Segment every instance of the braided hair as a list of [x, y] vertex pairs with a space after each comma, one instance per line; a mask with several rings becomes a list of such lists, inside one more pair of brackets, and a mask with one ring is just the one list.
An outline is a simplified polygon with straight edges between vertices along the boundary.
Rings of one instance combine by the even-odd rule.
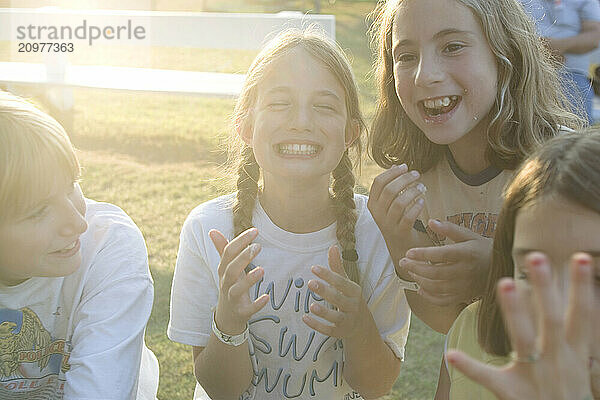
[[[292, 29], [280, 34], [270, 41], [254, 60], [246, 76], [246, 80], [237, 101], [233, 117], [235, 131], [240, 132], [251, 128], [251, 110], [256, 100], [258, 86], [271, 64], [295, 48], [301, 47], [330, 69], [345, 89], [345, 100], [348, 118], [346, 130], [351, 129], [355, 123], [359, 125], [359, 133], [365, 129], [365, 124], [359, 109], [358, 90], [347, 58], [337, 44], [313, 29], [302, 30]], [[360, 283], [356, 247], [355, 228], [357, 217], [354, 194], [355, 177], [353, 173], [353, 164], [347, 148], [339, 163], [332, 173], [331, 197], [333, 210], [337, 224], [336, 235], [342, 254], [344, 268], [348, 277], [356, 283]], [[259, 191], [260, 168], [253, 154], [253, 149], [239, 139], [239, 135], [235, 134], [231, 138], [229, 153], [230, 164], [235, 163], [235, 168], [237, 193], [233, 205], [234, 236], [252, 227], [252, 216]], [[359, 137], [351, 146], [356, 152], [356, 160], [360, 163], [361, 143]]]

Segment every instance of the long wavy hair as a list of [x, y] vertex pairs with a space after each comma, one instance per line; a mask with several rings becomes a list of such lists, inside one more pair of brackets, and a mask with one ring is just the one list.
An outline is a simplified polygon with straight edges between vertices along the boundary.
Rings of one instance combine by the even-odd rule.
[[73, 181], [79, 178], [80, 167], [70, 140], [63, 128], [58, 122], [26, 100], [4, 91], [0, 91], [0, 224], [12, 218], [18, 218], [37, 202], [53, 193], [56, 184], [60, 179]]
[[[558, 65], [552, 61], [549, 53], [536, 34], [533, 23], [517, 0], [455, 0], [470, 9], [480, 25], [498, 66], [496, 99], [489, 113], [487, 132], [488, 146], [485, 153], [487, 161], [500, 169], [514, 169], [530, 153], [545, 141], [556, 135], [562, 125], [576, 130], [582, 127], [584, 121], [569, 111], [569, 103], [562, 90], [557, 73]], [[379, 2], [371, 15], [373, 22], [370, 30], [372, 47], [376, 53], [374, 68], [377, 79], [378, 99], [368, 144], [369, 153], [378, 165], [385, 168], [403, 162], [423, 173], [435, 166], [444, 155], [446, 146], [433, 143], [424, 134], [409, 118], [402, 107], [396, 93], [393, 71], [392, 38], [394, 19], [399, 8], [409, 0], [388, 0]]]
[[337, 224], [336, 234], [342, 252], [344, 268], [351, 279], [359, 284], [360, 279], [355, 246], [355, 228], [357, 217], [354, 200], [355, 177], [353, 171], [353, 163], [349, 150], [354, 149], [356, 163], [360, 163], [360, 159], [362, 146], [360, 136], [366, 128], [359, 106], [358, 89], [349, 62], [342, 49], [335, 43], [313, 28], [302, 30], [293, 29], [283, 32], [268, 42], [254, 60], [247, 73], [245, 83], [238, 98], [232, 118], [232, 126], [228, 150], [230, 170], [235, 171], [237, 192], [233, 207], [234, 233], [235, 237], [252, 226], [252, 216], [259, 190], [260, 168], [254, 156], [253, 149], [241, 140], [237, 132], [247, 129], [251, 121], [251, 111], [257, 99], [258, 88], [273, 63], [285, 56], [293, 49], [301, 48], [329, 69], [334, 75], [345, 90], [345, 102], [347, 110], [347, 120], [346, 131], [353, 129], [354, 123], [359, 125], [359, 137], [344, 153], [338, 165], [332, 172], [332, 181], [330, 191]]
[[524, 162], [509, 185], [505, 189], [503, 206], [499, 215], [494, 241], [491, 267], [488, 275], [487, 286], [478, 311], [478, 340], [483, 349], [488, 353], [505, 356], [512, 350], [496, 297], [496, 284], [501, 277], [514, 277], [514, 263], [511, 255], [514, 240], [516, 217], [523, 208], [542, 202], [549, 197], [558, 197], [600, 214], [600, 169], [598, 163], [600, 152], [600, 128], [591, 128], [586, 131], [562, 135], [549, 141]]

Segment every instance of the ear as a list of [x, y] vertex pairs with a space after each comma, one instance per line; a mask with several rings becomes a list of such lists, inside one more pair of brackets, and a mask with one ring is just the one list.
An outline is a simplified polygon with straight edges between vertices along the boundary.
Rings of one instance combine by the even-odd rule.
[[345, 137], [345, 146], [347, 150], [359, 137], [360, 133], [360, 124], [356, 119], [352, 119], [352, 120], [346, 130]]
[[253, 115], [250, 111], [246, 118], [240, 118], [242, 117], [236, 119], [236, 129], [237, 133], [240, 137], [248, 146], [252, 147], [253, 131]]

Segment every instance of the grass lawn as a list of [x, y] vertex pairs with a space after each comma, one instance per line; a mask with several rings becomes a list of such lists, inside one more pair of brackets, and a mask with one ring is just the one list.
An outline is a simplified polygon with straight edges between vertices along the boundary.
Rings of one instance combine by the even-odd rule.
[[[169, 314], [170, 288], [181, 226], [188, 212], [198, 204], [231, 190], [224, 181], [219, 165], [226, 159], [219, 146], [227, 132], [227, 119], [234, 106], [233, 100], [208, 98], [117, 92], [98, 90], [76, 90], [74, 124], [71, 136], [83, 165], [83, 189], [88, 197], [117, 204], [126, 210], [142, 230], [148, 245], [150, 266], [155, 283], [155, 302], [147, 333], [147, 343], [161, 361], [159, 400], [187, 400], [192, 398], [194, 383], [190, 348], [170, 342], [165, 335]], [[149, 49], [142, 57], [124, 49], [98, 49], [74, 55], [80, 63], [94, 63], [99, 56], [106, 57], [105, 51], [117, 51], [119, 65], [132, 66], [143, 65], [158, 68], [193, 69], [228, 72], [240, 72], [246, 69], [256, 52], [229, 52], [171, 48]], [[435, 388], [444, 337], [433, 332], [417, 319], [413, 318], [403, 369], [392, 393], [385, 399], [432, 399]], [[339, 1], [333, 2], [323, 1], [322, 13], [335, 13], [338, 40], [351, 56], [355, 73], [360, 84], [362, 105], [367, 117], [371, 117], [375, 98], [372, 78], [369, 74], [371, 62], [367, 41], [365, 17], [375, 3]], [[206, 1], [208, 7], [231, 11], [250, 10], [240, 1]], [[373, 178], [381, 170], [366, 159], [359, 182], [368, 189]], [[0, 44], [0, 59], [7, 59], [11, 47], [5, 42]], [[259, 7], [274, 7], [275, 1], [254, 1], [254, 11]], [[184, 9], [191, 9], [189, 0], [173, 2]], [[168, 9], [168, 1], [156, 1], [157, 7]], [[312, 2], [288, 1], [290, 7]]]

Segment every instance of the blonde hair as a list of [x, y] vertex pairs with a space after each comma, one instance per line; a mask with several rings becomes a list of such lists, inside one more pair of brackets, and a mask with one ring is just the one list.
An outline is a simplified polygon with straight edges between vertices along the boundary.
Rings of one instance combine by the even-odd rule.
[[65, 131], [57, 121], [27, 101], [8, 92], [0, 91], [0, 222], [20, 216], [38, 201], [51, 194], [57, 181], [61, 178], [75, 180], [79, 177], [80, 167], [72, 145]]
[[[233, 126], [229, 149], [229, 164], [235, 167], [237, 178], [237, 192], [233, 208], [234, 232], [235, 237], [252, 226], [252, 216], [259, 189], [260, 170], [251, 147], [244, 143], [235, 132], [247, 129], [251, 118], [250, 112], [256, 101], [258, 88], [271, 65], [294, 49], [300, 48], [325, 65], [338, 80], [345, 90], [345, 100], [347, 111], [347, 123], [346, 130], [352, 129], [354, 124], [359, 124], [359, 136], [366, 127], [359, 106], [358, 89], [348, 60], [339, 46], [315, 30], [307, 29], [302, 31], [293, 29], [283, 32], [271, 40], [262, 50], [254, 60], [247, 73], [245, 83], [238, 98], [232, 119]], [[350, 279], [358, 283], [360, 279], [357, 265], [356, 242], [354, 233], [357, 217], [354, 200], [354, 192], [355, 178], [353, 172], [353, 163], [347, 149], [332, 174], [331, 194], [337, 225], [336, 235], [341, 249], [344, 267]], [[361, 145], [360, 136], [352, 145], [356, 152], [356, 160], [360, 163]]]
[[[487, 128], [488, 147], [486, 151], [486, 159], [493, 165], [502, 169], [514, 169], [530, 153], [548, 139], [556, 135], [562, 125], [578, 130], [584, 122], [568, 110], [570, 105], [562, 90], [557, 73], [557, 65], [553, 63], [548, 52], [536, 34], [533, 23], [517, 0], [455, 0], [471, 10], [481, 27], [498, 66], [497, 85], [498, 90], [494, 104], [489, 113], [489, 124]], [[397, 97], [393, 72], [392, 33], [395, 16], [398, 10], [407, 0], [380, 1], [371, 15], [374, 20], [371, 30], [372, 45], [377, 53], [375, 65], [378, 89], [378, 102], [369, 140], [369, 152], [378, 165], [387, 168], [394, 164], [404, 162], [423, 173], [435, 166], [444, 155], [446, 146], [432, 143], [405, 113]]]
[[579, 205], [593, 212], [600, 213], [600, 170], [598, 166], [598, 156], [600, 152], [600, 131], [597, 127], [585, 131], [563, 135], [549, 141], [537, 151], [520, 167], [511, 183], [505, 189], [503, 206], [498, 218], [493, 248], [492, 260], [485, 293], [482, 298], [478, 313], [478, 342], [487, 353], [506, 356], [511, 350], [511, 346], [496, 297], [496, 284], [501, 277], [514, 277], [514, 263], [511, 255], [514, 241], [516, 218], [522, 209], [556, 196]]

